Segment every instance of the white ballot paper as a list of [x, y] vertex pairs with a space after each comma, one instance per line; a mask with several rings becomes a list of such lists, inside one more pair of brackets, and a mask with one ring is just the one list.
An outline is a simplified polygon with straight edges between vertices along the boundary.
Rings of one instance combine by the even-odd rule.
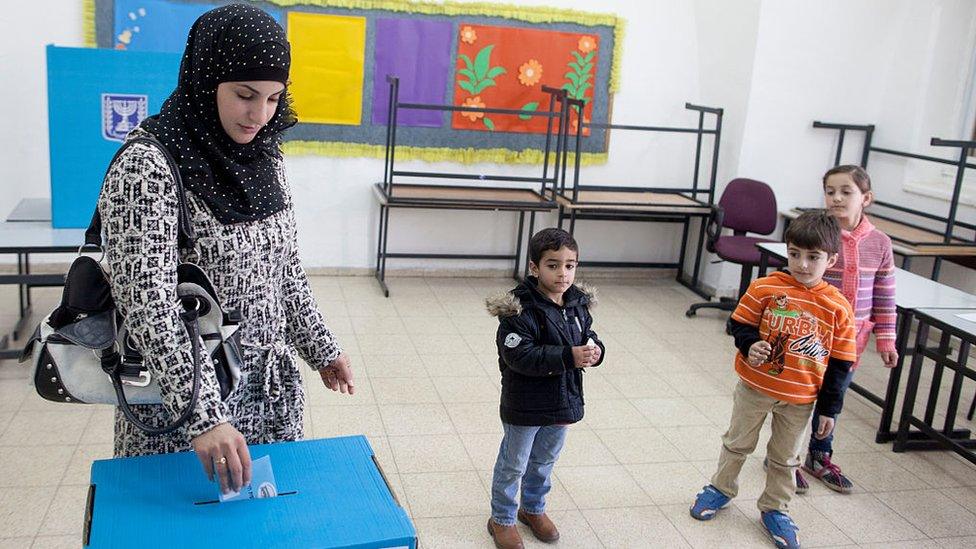
[[262, 498], [276, 497], [278, 492], [270, 459], [270, 456], [265, 456], [252, 461], [252, 478], [251, 483], [236, 492], [233, 491], [225, 493], [221, 492], [218, 484], [218, 491], [220, 502], [224, 502]]

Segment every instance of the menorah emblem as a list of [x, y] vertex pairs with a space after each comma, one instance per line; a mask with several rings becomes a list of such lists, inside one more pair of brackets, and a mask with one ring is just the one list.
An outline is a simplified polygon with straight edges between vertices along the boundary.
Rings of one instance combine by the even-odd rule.
[[127, 134], [148, 116], [148, 95], [120, 94], [102, 94], [102, 134], [105, 139], [120, 142], [124, 140]]

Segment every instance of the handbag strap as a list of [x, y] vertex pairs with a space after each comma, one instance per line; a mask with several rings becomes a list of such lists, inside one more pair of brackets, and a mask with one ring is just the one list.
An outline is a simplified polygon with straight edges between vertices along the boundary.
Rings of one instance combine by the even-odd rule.
[[180, 317], [186, 327], [191, 343], [193, 362], [193, 377], [191, 397], [187, 406], [180, 416], [171, 422], [159, 427], [152, 427], [135, 416], [127, 400], [123, 388], [123, 383], [121, 378], [123, 367], [120, 353], [112, 347], [102, 358], [102, 367], [109, 375], [116, 393], [119, 407], [126, 418], [138, 428], [150, 435], [160, 435], [172, 432], [188, 421], [196, 407], [200, 392], [201, 376], [200, 350], [199, 343], [200, 338], [198, 317], [199, 308], [181, 311]]
[[[149, 135], [132, 138], [117, 150], [109, 165], [103, 183], [116, 161], [126, 149], [135, 144], [141, 143], [156, 147], [161, 151], [174, 178], [177, 190], [178, 206], [178, 246], [182, 249], [191, 249], [195, 247], [196, 236], [191, 222], [181, 175], [175, 160], [166, 147], [154, 137]], [[85, 233], [85, 246], [94, 246], [101, 247], [102, 241], [101, 237], [102, 223], [100, 213], [96, 203], [91, 222]]]

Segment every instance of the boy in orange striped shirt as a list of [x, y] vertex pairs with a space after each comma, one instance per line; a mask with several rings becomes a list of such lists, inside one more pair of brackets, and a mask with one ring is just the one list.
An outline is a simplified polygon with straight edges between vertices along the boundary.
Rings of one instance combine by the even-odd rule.
[[798, 466], [804, 431], [815, 408], [820, 418], [815, 437], [824, 438], [832, 432], [836, 416], [842, 408], [845, 389], [843, 381], [856, 358], [854, 315], [849, 303], [837, 288], [823, 281], [824, 272], [837, 261], [841, 235], [837, 221], [824, 211], [806, 212], [791, 223], [784, 237], [788, 247], [788, 273], [780, 272], [755, 280], [741, 298], [732, 316], [732, 327], [736, 345], [735, 368], [740, 378], [734, 393], [734, 403], [729, 429], [722, 437], [723, 445], [717, 472], [698, 495], [690, 511], [695, 519], [709, 520], [738, 493], [737, 477], [747, 456], [754, 451], [766, 416], [772, 413], [772, 434], [767, 447], [768, 465], [766, 487], [758, 502], [763, 525], [778, 548], [798, 548], [797, 528], [787, 513], [794, 490], [794, 472]]

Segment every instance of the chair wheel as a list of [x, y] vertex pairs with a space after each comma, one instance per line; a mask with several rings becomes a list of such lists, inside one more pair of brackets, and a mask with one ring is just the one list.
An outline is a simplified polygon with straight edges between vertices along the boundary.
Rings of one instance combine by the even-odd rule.
[[685, 316], [691, 318], [689, 317], [693, 317], [696, 315], [696, 311], [693, 309], [689, 309], [685, 311]]

